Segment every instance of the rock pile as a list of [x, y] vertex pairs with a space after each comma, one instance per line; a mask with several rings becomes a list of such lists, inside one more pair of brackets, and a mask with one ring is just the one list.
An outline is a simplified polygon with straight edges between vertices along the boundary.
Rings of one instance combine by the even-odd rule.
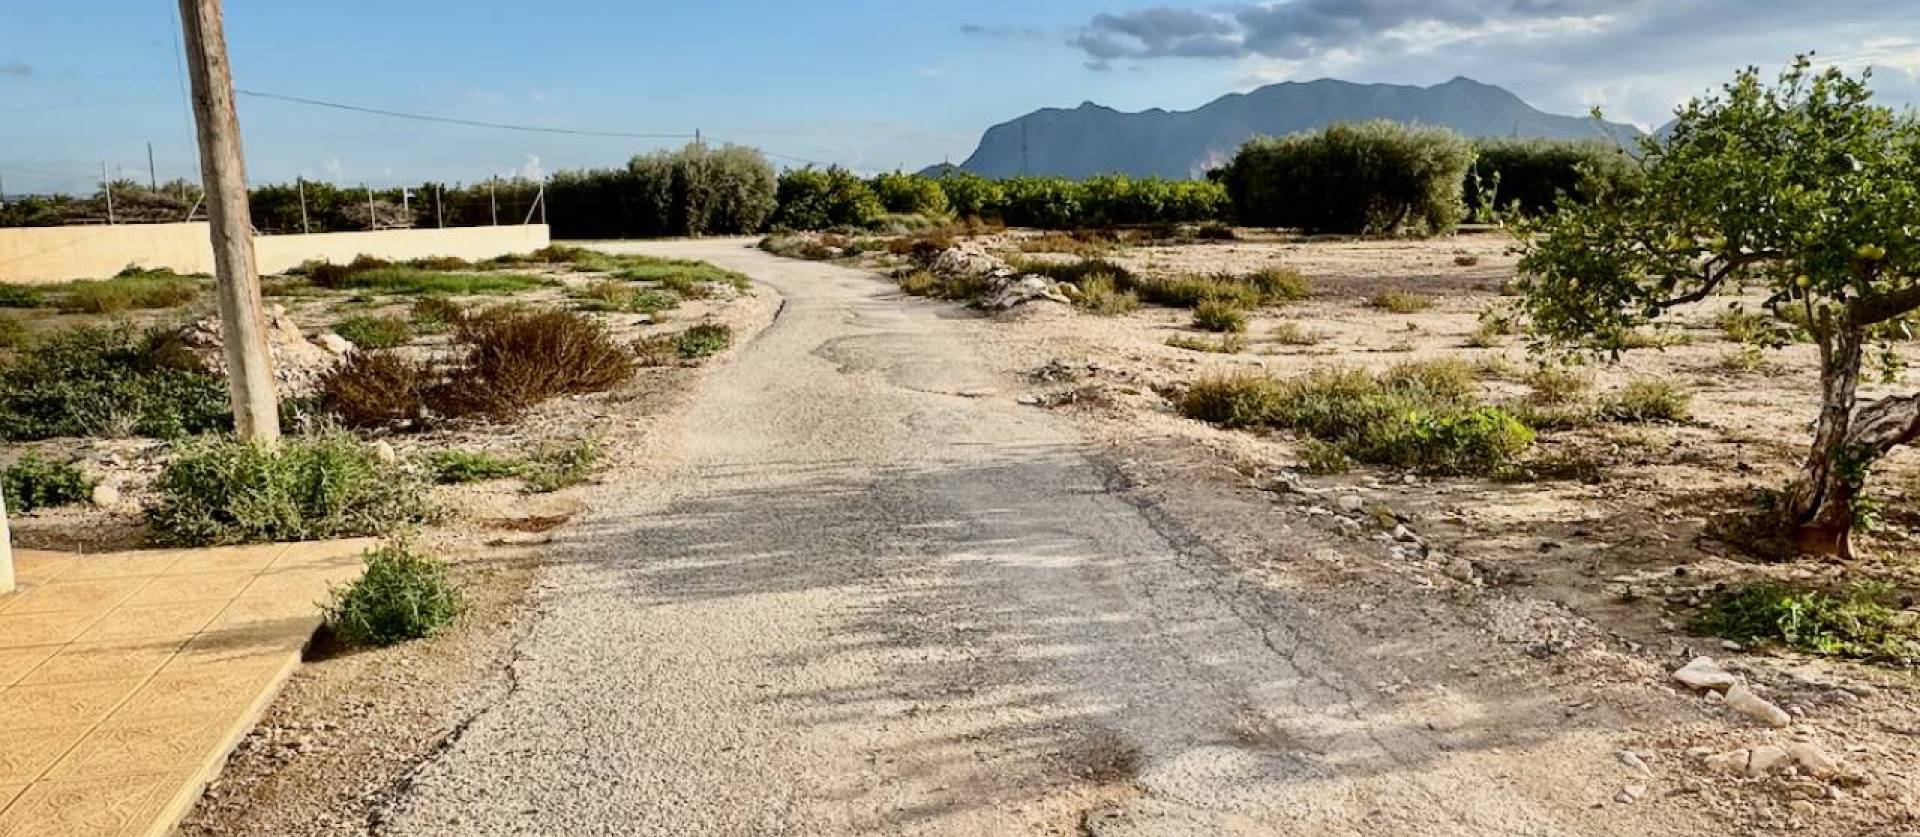
[[928, 269], [944, 280], [970, 280], [985, 279], [985, 291], [978, 302], [981, 307], [996, 311], [1006, 311], [1033, 303], [1052, 303], [1064, 306], [1072, 304], [1067, 285], [1037, 274], [1022, 275], [1006, 262], [988, 252], [981, 245], [969, 242], [953, 246], [937, 255]]
[[[269, 305], [266, 311], [268, 345], [274, 368], [277, 392], [282, 399], [312, 394], [326, 374], [339, 364], [352, 347], [336, 336], [326, 343], [310, 341], [281, 305]], [[183, 357], [208, 374], [225, 376], [224, 336], [217, 315], [203, 318], [184, 327], [177, 334], [171, 347], [181, 352]]]

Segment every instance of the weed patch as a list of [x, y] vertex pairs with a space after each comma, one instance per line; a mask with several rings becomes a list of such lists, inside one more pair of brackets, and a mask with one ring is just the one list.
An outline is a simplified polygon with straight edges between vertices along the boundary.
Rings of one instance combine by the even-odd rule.
[[1400, 291], [1384, 291], [1371, 296], [1367, 303], [1369, 307], [1397, 314], [1409, 314], [1421, 312], [1429, 309], [1435, 304], [1432, 297], [1422, 294]]
[[689, 359], [703, 358], [724, 350], [732, 344], [734, 337], [733, 329], [725, 324], [705, 323], [692, 327], [680, 333], [675, 339], [675, 347], [681, 357]]
[[1599, 414], [1606, 420], [1625, 423], [1684, 422], [1690, 417], [1691, 395], [1670, 382], [1652, 378], [1642, 378], [1630, 382], [1620, 390], [1607, 396], [1599, 406]]
[[365, 554], [363, 576], [349, 584], [335, 589], [325, 608], [326, 624], [338, 638], [349, 645], [363, 647], [383, 647], [431, 636], [452, 625], [463, 609], [462, 600], [451, 579], [447, 565], [436, 558], [418, 553], [405, 543], [388, 543]]
[[1690, 625], [1695, 632], [1745, 642], [1776, 642], [1806, 652], [1828, 656], [1910, 664], [1920, 660], [1920, 629], [1913, 616], [1883, 602], [1890, 590], [1883, 584], [1862, 583], [1837, 593], [1793, 587], [1774, 583], [1762, 583], [1723, 591]]
[[202, 546], [304, 540], [383, 534], [426, 519], [429, 513], [419, 484], [403, 470], [381, 460], [373, 450], [348, 433], [335, 431], [305, 438], [286, 438], [275, 448], [232, 439], [203, 439], [183, 444], [177, 457], [165, 467], [154, 486], [159, 499], [148, 511], [148, 521], [155, 538], [168, 546]]
[[1173, 348], [1199, 352], [1225, 354], [1237, 354], [1245, 351], [1245, 338], [1236, 334], [1225, 334], [1214, 340], [1193, 337], [1179, 336], [1167, 340], [1166, 345]]
[[1208, 299], [1200, 303], [1194, 310], [1194, 326], [1207, 331], [1236, 334], [1244, 333], [1247, 327], [1247, 320], [1245, 312], [1234, 304], [1219, 299]]
[[413, 425], [424, 419], [429, 395], [437, 384], [437, 375], [430, 365], [383, 351], [357, 352], [328, 373], [321, 381], [318, 397], [319, 407], [347, 426], [362, 429], [378, 429]]
[[412, 340], [414, 333], [411, 319], [390, 315], [375, 316], [362, 314], [348, 317], [335, 324], [334, 332], [359, 348], [371, 350], [388, 349], [403, 345]]
[[225, 428], [231, 422], [227, 391], [217, 378], [169, 365], [156, 337], [135, 332], [128, 326], [100, 327], [86, 325], [47, 335], [0, 368], [0, 438], [17, 441], [67, 436], [144, 436], [168, 438]]
[[0, 487], [9, 511], [22, 513], [87, 501], [96, 482], [74, 464], [51, 460], [29, 452], [0, 473]]
[[1283, 322], [1274, 326], [1269, 334], [1269, 338], [1282, 345], [1295, 346], [1312, 346], [1325, 341], [1326, 335], [1292, 322]]

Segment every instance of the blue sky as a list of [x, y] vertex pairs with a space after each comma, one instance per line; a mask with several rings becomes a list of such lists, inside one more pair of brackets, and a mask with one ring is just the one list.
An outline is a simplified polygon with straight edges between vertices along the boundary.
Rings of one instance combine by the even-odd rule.
[[[228, 31], [239, 87], [461, 118], [628, 132], [690, 132], [757, 145], [785, 155], [876, 170], [965, 158], [984, 128], [1038, 107], [1096, 101], [1124, 109], [1194, 107], [1224, 93], [1272, 81], [1329, 77], [1431, 85], [1462, 74], [1510, 88], [1543, 109], [1574, 113], [1599, 103], [1614, 117], [1653, 125], [1676, 102], [1751, 62], [1773, 67], [1798, 50], [1816, 49], [1849, 66], [1879, 65], [1885, 94], [1909, 101], [1920, 88], [1920, 5], [1906, 2], [1747, 0], [1297, 0], [1242, 4], [1131, 4], [1106, 0], [724, 2], [353, 0], [295, 4], [277, 0], [227, 0]], [[193, 172], [192, 135], [182, 91], [173, 0], [5, 0], [0, 7], [0, 174], [8, 191], [90, 190], [103, 161], [113, 173], [145, 178], [145, 143], [153, 142], [162, 178]], [[341, 182], [475, 181], [493, 175], [615, 163], [663, 142], [533, 135], [411, 122], [242, 98], [241, 112], [252, 177], [257, 182], [304, 176]]]

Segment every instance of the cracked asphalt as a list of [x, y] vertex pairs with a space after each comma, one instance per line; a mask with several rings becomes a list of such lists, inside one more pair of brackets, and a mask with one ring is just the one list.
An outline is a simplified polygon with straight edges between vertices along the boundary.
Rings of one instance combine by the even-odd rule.
[[1552, 817], [1434, 746], [1420, 727], [1377, 710], [1309, 613], [1247, 580], [1129, 492], [1122, 479], [1063, 417], [1014, 403], [1007, 380], [983, 361], [953, 306], [907, 298], [868, 273], [771, 257], [734, 240], [615, 245], [627, 251], [706, 260], [747, 273], [786, 303], [774, 323], [707, 377], [654, 463], [609, 477], [580, 521], [564, 530], [535, 596], [536, 616], [513, 661], [513, 687], [462, 730], [383, 812], [384, 833], [411, 835], [1196, 835], [1201, 834], [1446, 835], [1570, 833]]

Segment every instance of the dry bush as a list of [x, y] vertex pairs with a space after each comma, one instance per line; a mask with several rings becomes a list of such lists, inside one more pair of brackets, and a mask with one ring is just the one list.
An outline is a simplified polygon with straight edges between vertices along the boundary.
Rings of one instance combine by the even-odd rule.
[[561, 395], [606, 391], [626, 381], [634, 374], [634, 359], [611, 339], [602, 323], [572, 311], [497, 309], [467, 317], [457, 326], [455, 340], [468, 350], [463, 362], [454, 369], [447, 382], [430, 395], [429, 404], [436, 412], [451, 416], [478, 414], [500, 419], [512, 418], [544, 400]]
[[319, 395], [321, 406], [347, 426], [362, 429], [386, 428], [417, 422], [424, 416], [428, 395], [433, 387], [435, 377], [430, 365], [406, 359], [390, 351], [357, 352], [322, 380]]

